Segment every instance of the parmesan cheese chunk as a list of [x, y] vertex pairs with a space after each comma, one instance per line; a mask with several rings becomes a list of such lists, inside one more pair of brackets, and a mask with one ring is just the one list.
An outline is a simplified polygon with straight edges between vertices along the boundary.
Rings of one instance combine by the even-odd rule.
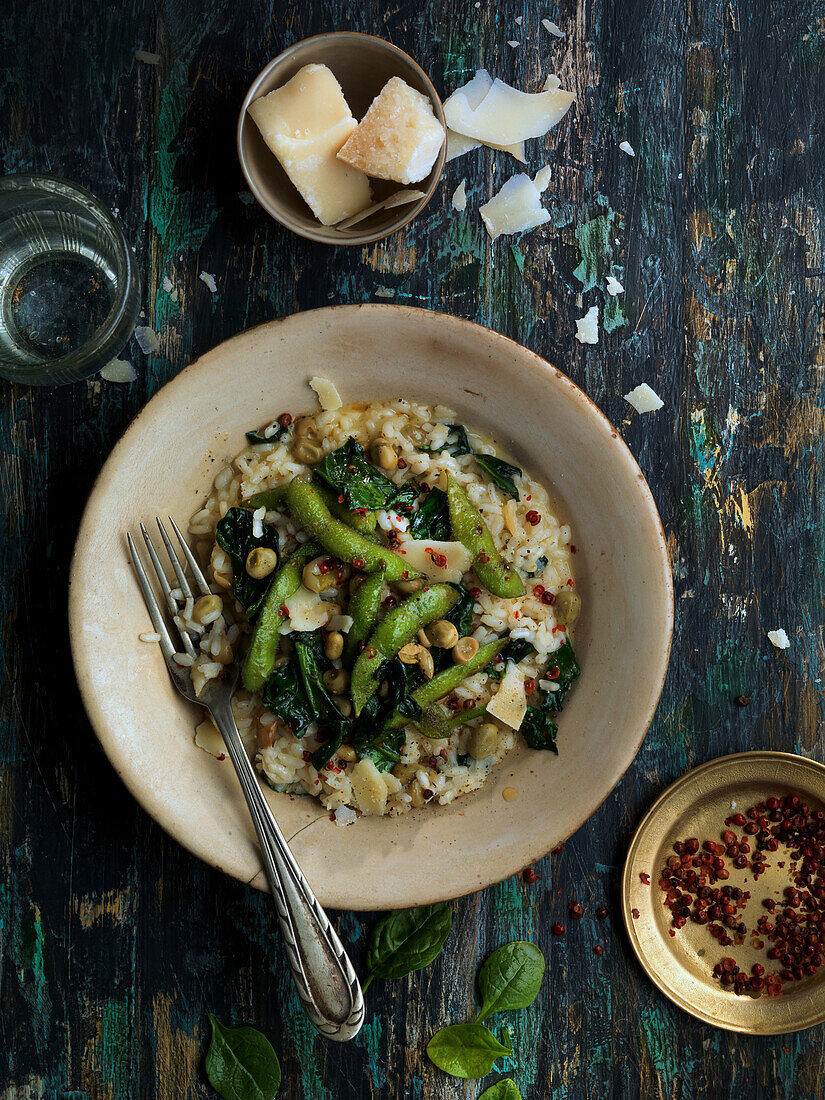
[[[463, 575], [470, 569], [472, 558], [471, 552], [459, 542], [404, 539], [399, 544], [396, 551], [413, 570], [423, 573], [432, 581], [442, 583], [459, 583]], [[442, 558], [446, 559], [443, 564], [438, 564]]]
[[624, 292], [624, 286], [614, 277], [609, 274], [606, 278], [606, 285], [607, 293], [611, 296], [615, 296]]
[[767, 637], [774, 647], [785, 650], [790, 647], [790, 640], [785, 630], [781, 628], [767, 632]]
[[283, 603], [289, 614], [288, 622], [291, 629], [295, 631], [314, 631], [325, 625], [330, 617], [330, 605], [322, 600], [319, 594], [310, 592], [302, 586]]
[[538, 171], [533, 181], [539, 193], [544, 193], [547, 189], [549, 185], [551, 177], [551, 169], [549, 164]]
[[581, 318], [575, 320], [576, 328], [575, 338], [579, 343], [598, 344], [598, 329], [599, 315], [598, 306], [594, 306], [589, 308], [586, 314]]
[[447, 148], [445, 158], [445, 163], [453, 160], [469, 151], [482, 145], [480, 141], [456, 133], [448, 128], [447, 133]]
[[337, 389], [333, 382], [319, 376], [313, 376], [310, 380], [309, 385], [315, 392], [323, 411], [334, 411], [342, 407], [343, 402]]
[[466, 190], [466, 181], [462, 180], [458, 187], [453, 194], [451, 202], [454, 210], [461, 212], [465, 210], [467, 205]]
[[619, 146], [620, 150], [624, 152], [631, 157], [635, 157], [635, 152], [633, 148], [627, 140], [621, 142]]
[[338, 152], [338, 158], [373, 177], [407, 184], [423, 180], [432, 168], [445, 141], [445, 131], [436, 118], [429, 98], [408, 85], [399, 77], [392, 77], [373, 101], [364, 117]]
[[349, 776], [353, 796], [361, 813], [368, 814], [381, 815], [385, 812], [388, 790], [387, 783], [384, 776], [379, 772], [372, 760], [365, 758], [359, 761], [352, 769]]
[[647, 383], [643, 383], [625, 395], [625, 400], [635, 408], [640, 414], [655, 411], [663, 407], [664, 403], [651, 387]]
[[348, 107], [341, 88], [331, 70], [324, 65], [312, 64], [304, 67], [283, 86], [250, 104], [248, 110], [266, 142], [315, 216], [322, 224], [332, 225], [369, 205], [371, 196], [369, 181], [363, 173], [337, 159], [336, 154], [358, 125]]
[[533, 228], [550, 220], [550, 214], [541, 204], [540, 192], [528, 175], [521, 173], [510, 178], [493, 198], [478, 209], [490, 236], [494, 241], [499, 235], [520, 233]]
[[529, 138], [542, 136], [562, 119], [574, 101], [574, 95], [559, 89], [532, 94], [519, 91], [496, 79], [477, 107], [473, 108], [464, 90], [459, 89], [443, 104], [448, 127], [457, 132], [497, 146], [510, 146]]
[[527, 710], [527, 703], [524, 682], [524, 676], [519, 671], [516, 665], [510, 662], [502, 680], [498, 691], [487, 706], [487, 712], [515, 730], [519, 730]]
[[195, 745], [220, 760], [224, 759], [226, 755], [226, 747], [222, 736], [210, 719], [206, 719], [196, 727], [195, 738]]
[[[493, 142], [483, 141], [457, 133], [447, 127], [447, 148], [446, 161], [452, 160], [466, 152], [483, 144], [514, 156], [521, 163], [525, 163], [526, 159], [523, 141], [507, 145], [497, 144]], [[472, 110], [477, 109], [492, 87], [494, 81], [486, 69], [480, 69], [468, 83], [460, 87], [453, 95], [461, 93]], [[452, 97], [445, 104], [445, 118], [447, 105]]]

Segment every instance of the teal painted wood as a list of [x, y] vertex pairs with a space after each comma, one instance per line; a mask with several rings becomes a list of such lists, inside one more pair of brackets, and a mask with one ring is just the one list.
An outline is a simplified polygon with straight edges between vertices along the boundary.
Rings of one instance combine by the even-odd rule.
[[[111, 5], [45, 0], [15, 6], [3, 19], [0, 129], [4, 168], [52, 170], [84, 183], [117, 210], [142, 262], [146, 320], [161, 336], [160, 352], [147, 358], [131, 346], [139, 380], [127, 388], [94, 381], [50, 393], [2, 386], [0, 405], [2, 692], [0, 696], [0, 1094], [5, 1099], [208, 1098], [202, 1068], [207, 1011], [264, 1028], [285, 1064], [282, 1096], [305, 1100], [452, 1100], [481, 1090], [434, 1072], [422, 1053], [433, 1029], [469, 1017], [477, 962], [506, 938], [531, 937], [547, 952], [550, 976], [534, 1009], [512, 1017], [515, 1075], [527, 1100], [603, 1097], [822, 1097], [823, 1028], [780, 1039], [749, 1039], [713, 1031], [672, 1008], [644, 979], [617, 924], [619, 867], [634, 821], [660, 790], [688, 767], [719, 754], [761, 745], [823, 757], [823, 372], [825, 368], [822, 104], [825, 100], [825, 4], [562, 0], [547, 7], [481, 0], [288, 6], [239, 0]], [[558, 855], [542, 860], [534, 887], [516, 878], [454, 904], [455, 928], [446, 952], [425, 975], [369, 989], [370, 1023], [348, 1049], [327, 1045], [308, 1028], [285, 974], [267, 900], [203, 867], [162, 834], [122, 790], [91, 735], [72, 678], [65, 631], [67, 564], [83, 501], [113, 441], [149, 396], [200, 352], [256, 322], [328, 302], [403, 301], [471, 317], [523, 342], [566, 370], [618, 425], [650, 481], [668, 533], [676, 578], [677, 620], [672, 664], [655, 724], [618, 789]], [[447, 91], [483, 64], [504, 78], [535, 88], [550, 70], [578, 93], [577, 111], [544, 142], [530, 143], [530, 169], [551, 162], [550, 225], [520, 240], [488, 243], [474, 209], [516, 166], [484, 150], [450, 164], [434, 201], [413, 227], [372, 249], [332, 251], [287, 235], [238, 195], [245, 190], [232, 150], [235, 115], [247, 83], [269, 57], [305, 35], [336, 27], [376, 33], [409, 50]], [[604, 309], [607, 331], [595, 348], [575, 344], [572, 321], [593, 303]], [[652, 417], [632, 415], [621, 395], [645, 380], [667, 403]], [[548, 931], [573, 896], [585, 904], [586, 917], [561, 940]], [[343, 937], [360, 961], [370, 917], [340, 915]], [[617, 304], [603, 296], [604, 246], [627, 293]], [[462, 177], [468, 181], [469, 212], [454, 216], [448, 199]], [[793, 645], [782, 655], [767, 645], [765, 631], [781, 624]], [[133, 60], [136, 46], [162, 55], [156, 68]], [[569, 32], [557, 41], [539, 25], [545, 15]], [[216, 276], [215, 296], [197, 277], [201, 270]], [[604, 925], [593, 914], [603, 900], [612, 914]], [[731, 703], [743, 691], [754, 701], [743, 710]], [[633, 160], [617, 149], [626, 138], [637, 152]]]

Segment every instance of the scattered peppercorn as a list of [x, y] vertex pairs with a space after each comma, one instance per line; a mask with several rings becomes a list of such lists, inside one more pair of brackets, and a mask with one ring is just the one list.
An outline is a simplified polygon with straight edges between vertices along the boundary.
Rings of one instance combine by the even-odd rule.
[[599, 920], [605, 920], [608, 915], [608, 909], [606, 905], [600, 905], [596, 911], [596, 915]]
[[741, 707], [745, 707], [749, 705], [751, 701], [750, 697], [740, 694], [734, 700], [737, 706]]
[[577, 920], [581, 919], [584, 914], [583, 906], [577, 902], [571, 902], [568, 907], [568, 913], [571, 918]]
[[523, 874], [523, 878], [526, 883], [530, 884], [534, 884], [537, 880], [538, 876], [532, 867], [529, 867], [524, 870]]
[[562, 923], [557, 923], [552, 926], [552, 933], [557, 936], [563, 936], [565, 932], [565, 927]]

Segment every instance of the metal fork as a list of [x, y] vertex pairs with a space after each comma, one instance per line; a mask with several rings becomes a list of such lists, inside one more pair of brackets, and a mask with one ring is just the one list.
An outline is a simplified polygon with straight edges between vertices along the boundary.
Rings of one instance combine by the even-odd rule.
[[[175, 645], [130, 533], [126, 536], [137, 576], [171, 679], [184, 698], [205, 707], [222, 736], [236, 771], [256, 829], [292, 976], [307, 1016], [319, 1032], [334, 1041], [347, 1042], [359, 1032], [364, 1020], [364, 1001], [359, 981], [337, 934], [294, 859], [263, 794], [243, 744], [232, 712], [231, 701], [239, 675], [238, 661], [227, 667], [222, 677], [208, 681], [199, 697], [195, 695], [189, 668], [179, 665], [173, 657], [182, 650]], [[185, 572], [188, 565], [198, 595], [210, 595], [210, 589], [195, 558], [173, 518], [168, 518], [182, 549], [185, 565], [181, 562], [159, 517], [156, 522], [183, 599], [194, 597]], [[180, 609], [144, 523], [139, 525], [171, 617], [179, 616]], [[185, 654], [193, 658], [198, 652], [189, 633], [177, 626]]]

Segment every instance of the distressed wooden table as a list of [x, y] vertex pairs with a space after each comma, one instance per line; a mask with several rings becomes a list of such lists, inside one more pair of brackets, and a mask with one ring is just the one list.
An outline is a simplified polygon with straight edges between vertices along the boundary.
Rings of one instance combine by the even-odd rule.
[[[424, 1046], [434, 1028], [469, 1016], [473, 975], [484, 952], [509, 938], [531, 937], [546, 951], [550, 975], [534, 1008], [511, 1016], [516, 1057], [509, 1067], [526, 1097], [822, 1097], [825, 1056], [822, 1028], [783, 1038], [754, 1040], [712, 1030], [676, 1010], [643, 978], [619, 926], [618, 871], [633, 825], [656, 794], [692, 764], [757, 745], [823, 757], [823, 391], [825, 4], [814, 2], [562, 0], [544, 7], [507, 0], [269, 5], [243, 0], [109, 3], [20, 0], [4, 18], [0, 123], [5, 170], [52, 170], [85, 184], [119, 212], [143, 271], [145, 320], [161, 337], [157, 354], [126, 349], [139, 374], [130, 387], [95, 381], [49, 392], [2, 385], [2, 668], [0, 771], [0, 1095], [5, 1100], [209, 1097], [202, 1067], [209, 1010], [229, 1022], [253, 1021], [270, 1036], [284, 1066], [283, 1097], [328, 1100], [474, 1098], [480, 1086], [443, 1077], [425, 1059]], [[122, 789], [94, 740], [74, 686], [66, 634], [67, 565], [84, 498], [115, 439], [152, 393], [198, 354], [257, 321], [326, 304], [372, 300], [412, 303], [471, 317], [528, 345], [568, 372], [619, 427], [650, 481], [667, 531], [676, 584], [676, 628], [671, 668], [655, 723], [620, 787], [563, 849], [539, 863], [534, 886], [518, 877], [454, 904], [454, 932], [442, 957], [424, 974], [369, 990], [370, 1020], [353, 1045], [329, 1046], [310, 1029], [289, 986], [267, 899], [202, 866], [163, 834]], [[374, 32], [414, 54], [442, 90], [463, 82], [480, 66], [532, 90], [552, 71], [577, 93], [577, 109], [547, 139], [530, 143], [530, 170], [552, 164], [548, 225], [524, 237], [487, 242], [476, 208], [517, 166], [483, 149], [450, 164], [434, 201], [410, 229], [371, 248], [332, 250], [289, 236], [249, 202], [233, 148], [235, 115], [247, 84], [264, 62], [291, 42], [332, 27]], [[645, 380], [666, 400], [662, 411], [639, 418], [621, 396]], [[575, 343], [573, 320], [598, 303], [605, 330], [594, 348]], [[340, 928], [358, 962], [372, 917], [341, 913]], [[468, 182], [468, 212], [453, 214], [449, 198], [462, 178]], [[792, 648], [780, 654], [765, 638], [776, 625], [788, 630]], [[627, 290], [610, 302], [602, 290], [609, 269]], [[572, 928], [565, 907], [574, 896], [585, 905], [586, 917]], [[159, 53], [156, 66], [134, 59], [135, 48]], [[540, 26], [544, 16], [567, 32], [558, 40]], [[549, 933], [558, 918], [569, 926], [563, 939]], [[597, 922], [593, 909], [604, 900], [611, 917]], [[197, 276], [214, 274], [215, 294]]]

